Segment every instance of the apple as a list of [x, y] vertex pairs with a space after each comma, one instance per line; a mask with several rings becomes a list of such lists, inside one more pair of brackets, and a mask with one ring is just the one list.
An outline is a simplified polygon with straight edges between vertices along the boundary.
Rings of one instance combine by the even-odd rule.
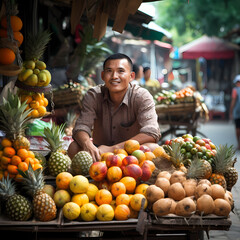
[[201, 139], [206, 143], [208, 144], [212, 141], [209, 139], [205, 138]]
[[138, 166], [139, 162], [138, 159], [134, 156], [130, 155], [128, 156], [126, 156], [122, 161], [122, 165], [125, 166], [129, 165], [130, 164], [137, 164]]
[[152, 174], [152, 172], [149, 164], [148, 163], [144, 163], [141, 168], [142, 170], [142, 174], [141, 179], [142, 181], [146, 181], [149, 180]]
[[118, 155], [111, 155], [107, 156], [106, 160], [106, 164], [108, 168], [113, 167], [111, 166], [116, 166], [121, 167], [122, 165], [122, 158]]
[[136, 157], [138, 159], [139, 163], [144, 162], [142, 161], [146, 160], [146, 158], [145, 153], [141, 150], [135, 150], [131, 155]]
[[184, 138], [184, 142], [191, 142], [194, 141], [190, 138]]
[[107, 167], [105, 163], [101, 162], [95, 162], [90, 166], [89, 171], [89, 173], [91, 178], [96, 181], [100, 181], [104, 180], [107, 174]]
[[138, 179], [139, 181], [142, 175], [142, 170], [140, 166], [136, 164], [129, 164], [131, 165], [127, 165], [124, 169], [123, 174], [124, 172], [124, 176], [128, 176], [132, 177], [137, 181]]
[[196, 141], [196, 145], [197, 144], [201, 146], [205, 146], [205, 141], [204, 141], [201, 139], [200, 139]]
[[113, 153], [111, 152], [104, 152], [106, 153], [102, 153], [101, 156], [101, 161], [106, 161], [106, 159], [109, 155], [113, 155]]
[[151, 150], [148, 146], [144, 145], [140, 145], [139, 151], [140, 150], [142, 150], [144, 152], [150, 152]]
[[153, 173], [153, 171], [154, 171], [156, 167], [154, 163], [150, 160], [146, 160], [140, 165], [138, 165], [142, 168], [143, 165], [148, 165]]
[[208, 150], [212, 150], [210, 144], [206, 143], [205, 146]]
[[43, 188], [43, 191], [53, 198], [55, 193], [55, 189], [52, 185], [48, 184], [45, 184]]

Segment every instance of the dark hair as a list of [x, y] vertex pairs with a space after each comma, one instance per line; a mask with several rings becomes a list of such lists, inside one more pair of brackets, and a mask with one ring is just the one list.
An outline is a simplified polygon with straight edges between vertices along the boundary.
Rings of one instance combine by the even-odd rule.
[[134, 71], [136, 75], [139, 71], [140, 70], [138, 65], [134, 64], [133, 65], [133, 69], [132, 67], [133, 73]]
[[117, 54], [113, 54], [106, 58], [103, 64], [103, 69], [105, 68], [106, 62], [110, 60], [123, 59], [127, 59], [128, 62], [130, 66], [131, 71], [133, 69], [133, 65], [132, 61], [127, 55], [120, 53], [115, 53]]
[[144, 73], [150, 69], [150, 67], [144, 67], [143, 72]]

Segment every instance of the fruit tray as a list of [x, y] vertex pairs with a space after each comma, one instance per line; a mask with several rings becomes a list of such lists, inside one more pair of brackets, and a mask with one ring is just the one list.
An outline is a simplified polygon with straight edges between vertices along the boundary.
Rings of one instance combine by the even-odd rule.
[[58, 91], [53, 91], [53, 101], [55, 105], [56, 108], [71, 105], [79, 105], [81, 108], [81, 103], [83, 96], [81, 89], [71, 88], [66, 88], [68, 89], [56, 90]]

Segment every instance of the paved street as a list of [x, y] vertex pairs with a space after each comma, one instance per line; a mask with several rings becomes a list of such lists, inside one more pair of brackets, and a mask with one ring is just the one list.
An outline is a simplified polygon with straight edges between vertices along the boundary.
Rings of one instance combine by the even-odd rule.
[[[213, 143], [217, 145], [221, 144], [224, 145], [224, 144], [233, 145], [237, 148], [237, 143], [235, 133], [235, 127], [233, 123], [221, 121], [212, 121], [205, 123], [201, 123], [198, 130], [205, 134], [207, 137], [211, 139]], [[238, 180], [237, 184], [233, 187], [232, 191], [235, 204], [235, 208], [234, 210], [235, 214], [231, 212], [230, 216], [232, 221], [231, 227], [229, 231], [210, 231], [210, 239], [225, 240], [240, 240], [240, 180]], [[236, 151], [236, 155], [238, 160], [235, 166], [240, 173], [240, 151]], [[207, 239], [207, 236], [205, 235], [204, 239]]]

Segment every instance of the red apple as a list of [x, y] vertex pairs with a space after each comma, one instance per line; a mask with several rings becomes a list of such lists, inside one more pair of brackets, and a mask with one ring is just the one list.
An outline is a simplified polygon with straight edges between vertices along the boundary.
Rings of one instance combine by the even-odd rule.
[[95, 162], [90, 166], [89, 173], [91, 178], [96, 181], [100, 181], [104, 180], [107, 174], [107, 167], [105, 163], [101, 162]]
[[208, 144], [212, 141], [209, 139], [205, 138], [201, 139], [206, 143]]
[[191, 142], [194, 141], [190, 138], [184, 138], [184, 142]]
[[138, 159], [134, 156], [130, 155], [128, 156], [126, 156], [122, 161], [122, 165], [126, 166], [130, 164], [137, 164], [138, 166], [139, 162]]
[[201, 139], [200, 139], [196, 141], [196, 145], [197, 144], [201, 146], [205, 146], [205, 142]]
[[144, 152], [150, 152], [151, 150], [148, 146], [144, 145], [140, 145], [140, 149], [138, 150], [142, 150]]
[[212, 150], [210, 144], [206, 143], [205, 146], [207, 149]]
[[108, 168], [113, 167], [111, 166], [116, 166], [121, 167], [122, 165], [122, 160], [120, 156], [118, 155], [110, 155], [108, 156], [107, 156], [106, 160], [106, 164]]
[[141, 179], [142, 181], [146, 181], [149, 180], [152, 174], [152, 172], [150, 166], [146, 163], [147, 164], [143, 164], [141, 168], [142, 170], [142, 174]]
[[131, 165], [127, 165], [124, 169], [124, 176], [128, 176], [133, 177], [136, 181], [140, 179], [142, 175], [142, 170], [140, 166], [136, 164], [129, 164]]

